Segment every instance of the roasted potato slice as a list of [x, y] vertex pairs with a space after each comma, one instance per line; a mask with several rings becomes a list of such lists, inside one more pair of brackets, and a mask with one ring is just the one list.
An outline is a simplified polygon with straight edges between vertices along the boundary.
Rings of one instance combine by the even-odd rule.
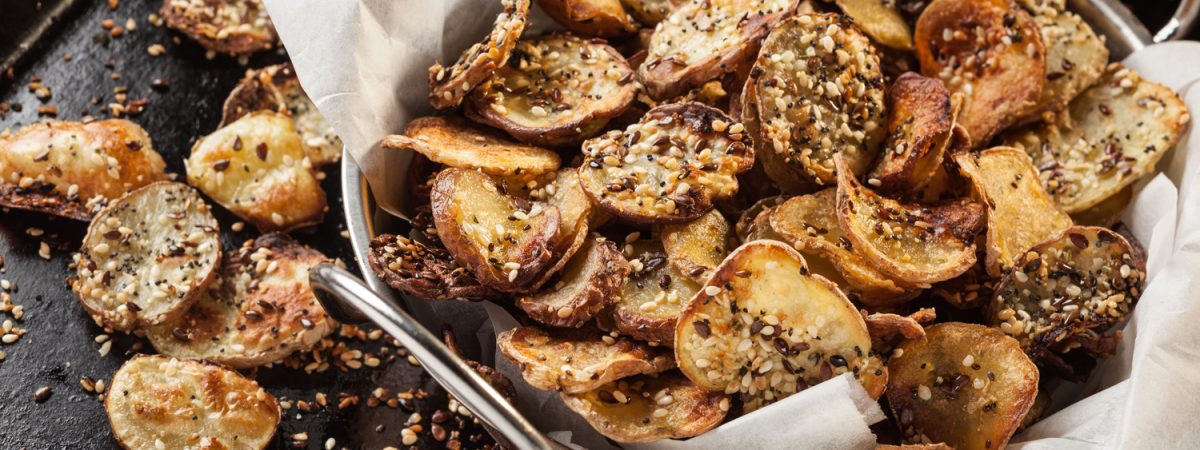
[[887, 390], [888, 402], [907, 439], [916, 442], [943, 442], [959, 450], [1003, 449], [1031, 407], [1037, 394], [1039, 375], [1037, 368], [1022, 351], [1015, 340], [994, 329], [974, 324], [950, 322], [927, 327], [925, 340], [909, 340], [902, 344], [891, 358], [889, 364], [891, 378]]
[[802, 256], [784, 243], [761, 240], [743, 245], [730, 254], [700, 292], [689, 301], [678, 321], [675, 339], [675, 356], [682, 372], [697, 385], [710, 390], [742, 394], [746, 411], [752, 411], [840, 374], [850, 372], [858, 377], [865, 367], [871, 350], [870, 337], [862, 317], [835, 285], [822, 277], [810, 275]]
[[605, 220], [600, 213], [593, 208], [590, 199], [581, 187], [577, 168], [564, 168], [550, 175], [553, 179], [533, 190], [529, 197], [542, 200], [548, 205], [556, 207], [559, 212], [559, 227], [554, 240], [553, 249], [555, 263], [543, 273], [541, 279], [533, 285], [540, 288], [568, 264], [572, 258], [588, 239], [590, 230], [600, 224]]
[[613, 381], [636, 375], [652, 375], [672, 369], [675, 365], [668, 349], [657, 348], [622, 337], [615, 338], [590, 330], [559, 330], [551, 331], [528, 327], [520, 327], [498, 334], [497, 345], [503, 355], [521, 367], [524, 380], [535, 388], [568, 393], [579, 393], [591, 391]]
[[1070, 215], [1075, 224], [1083, 226], [1094, 226], [1111, 228], [1118, 223], [1132, 200], [1134, 186], [1130, 185], [1113, 195], [1085, 210]]
[[738, 189], [737, 174], [750, 169], [754, 159], [752, 143], [741, 124], [733, 123], [721, 111], [696, 103], [677, 103], [657, 107], [648, 112], [639, 123], [629, 126], [624, 132], [615, 130], [584, 143], [583, 150], [584, 161], [579, 171], [582, 186], [597, 206], [625, 220], [642, 223], [679, 223], [696, 219], [712, 208], [715, 201], [731, 197]]
[[923, 326], [932, 322], [936, 317], [936, 312], [931, 308], [922, 308], [913, 313], [906, 316], [892, 313], [875, 313], [865, 314], [865, 322], [872, 341], [872, 348], [878, 352], [894, 348], [898, 343], [908, 340], [915, 340], [924, 339], [926, 334]]
[[87, 221], [109, 200], [115, 199], [132, 190], [167, 178], [163, 159], [153, 148], [149, 135], [139, 126], [126, 120], [112, 119], [87, 123], [48, 121], [27, 126], [15, 133], [0, 132], [0, 206], [41, 212], [76, 220]]
[[498, 68], [505, 66], [527, 25], [530, 4], [530, 0], [501, 0], [502, 10], [495, 20], [492, 30], [484, 41], [473, 45], [462, 53], [457, 61], [448, 68], [437, 62], [429, 68], [429, 103], [436, 109], [443, 110], [459, 106], [468, 93], [489, 79]]
[[766, 221], [769, 227], [769, 219], [771, 210], [789, 199], [782, 195], [761, 198], [747, 209], [743, 211], [735, 224], [734, 232], [739, 241], [743, 243], [755, 240], [753, 230], [761, 220]]
[[628, 35], [637, 31], [638, 27], [633, 18], [624, 8], [621, 0], [537, 0], [537, 4], [552, 18], [564, 27], [572, 32], [583, 36], [594, 37], [612, 38]]
[[896, 50], [909, 51], [914, 50], [913, 33], [908, 23], [897, 9], [894, 1], [882, 0], [834, 0], [846, 15], [850, 16], [861, 29], [876, 42]]
[[281, 417], [280, 407], [275, 397], [252, 380], [221, 365], [201, 360], [183, 360], [157, 355], [137, 355], [125, 363], [112, 377], [104, 404], [114, 437], [123, 449], [136, 450], [210, 448], [259, 450], [267, 447], [275, 433]]
[[801, 173], [808, 182], [819, 185], [836, 184], [834, 157], [839, 154], [856, 175], [863, 174], [876, 156], [884, 139], [885, 107], [884, 82], [878, 57], [868, 39], [844, 17], [831, 14], [808, 14], [787, 19], [774, 29], [766, 39], [750, 77], [760, 119], [763, 154], [771, 151], [793, 171]]
[[[783, 239], [804, 254], [813, 272], [825, 276], [839, 285], [850, 298], [869, 305], [897, 304], [912, 299], [920, 292], [921, 285], [915, 286], [900, 282], [876, 270], [853, 249], [853, 245], [842, 231], [836, 213], [837, 190], [830, 188], [817, 193], [793, 197], [774, 209], [770, 216], [770, 225]], [[837, 276], [830, 276], [831, 272]]]
[[198, 140], [185, 163], [189, 184], [197, 187], [212, 199], [263, 232], [292, 230], [320, 223], [327, 208], [325, 193], [313, 172], [310, 161], [292, 120], [284, 114], [266, 111], [259, 111], [248, 115]]
[[563, 268], [555, 285], [532, 295], [522, 297], [517, 300], [517, 306], [535, 320], [546, 325], [558, 327], [580, 327], [607, 306], [618, 293], [631, 269], [614, 243], [598, 236], [592, 236]]
[[552, 265], [553, 247], [559, 226], [560, 215], [557, 207], [535, 204], [527, 209], [518, 200], [500, 192], [491, 178], [477, 171], [449, 168], [439, 173], [431, 195], [437, 235], [459, 264], [473, 272], [476, 278], [484, 285], [503, 292], [521, 292], [541, 277], [543, 270]]
[[764, 136], [757, 101], [757, 96], [753, 80], [748, 79], [740, 96], [739, 107], [736, 111], [737, 120], [742, 121], [747, 134], [752, 138], [755, 157], [755, 164], [747, 174], [752, 174], [756, 168], [761, 170], [780, 192], [792, 194], [809, 192], [814, 189], [813, 184], [804, 174], [803, 170], [787, 164], [784, 158], [774, 152], [773, 147]]
[[80, 252], [75, 255], [76, 275], [68, 281], [77, 299], [99, 325], [127, 332], [167, 321], [183, 313], [214, 280], [221, 262], [221, 244], [217, 222], [204, 200], [191, 188], [181, 183], [159, 182], [138, 189], [112, 202], [97, 214], [83, 240]]
[[1035, 113], [1045, 85], [1047, 71], [1046, 52], [1039, 30], [1030, 15], [1010, 0], [934, 0], [922, 13], [916, 24], [915, 40], [922, 73], [927, 76], [941, 78], [951, 92], [964, 94], [964, 105], [957, 122], [965, 127], [973, 148], [985, 144], [997, 133]]
[[541, 38], [521, 41], [515, 48], [512, 62], [497, 69], [488, 82], [475, 90], [467, 101], [465, 112], [473, 120], [504, 130], [518, 140], [536, 145], [561, 146], [580, 142], [599, 133], [610, 120], [619, 115], [634, 101], [638, 86], [633, 81], [633, 71], [617, 51], [601, 41], [591, 41], [567, 34], [552, 34]]
[[887, 99], [887, 140], [878, 162], [868, 175], [868, 183], [884, 192], [907, 193], [919, 191], [934, 178], [935, 172], [940, 169], [946, 149], [950, 141], [956, 113], [953, 109], [950, 95], [940, 80], [929, 78], [907, 71], [897, 78], [890, 87]]
[[656, 99], [664, 99], [678, 96], [726, 73], [734, 71], [758, 50], [759, 42], [778, 22], [796, 10], [797, 0], [690, 0], [673, 10], [667, 20], [660, 23], [652, 36], [646, 60], [638, 70], [638, 77], [645, 86], [650, 96]]
[[730, 407], [730, 396], [701, 388], [675, 370], [655, 376], [638, 376], [617, 381], [583, 393], [561, 395], [567, 406], [587, 420], [592, 427], [605, 436], [616, 441], [626, 443], [650, 442], [662, 439], [677, 439], [697, 436], [719, 425], [726, 415]]
[[670, 262], [697, 281], [703, 281], [724, 259], [731, 249], [731, 231], [728, 223], [719, 211], [711, 210], [699, 218], [685, 224], [669, 224], [662, 227], [660, 233], [664, 249]]
[[234, 56], [241, 56], [274, 48], [277, 37], [266, 8], [261, 0], [238, 0], [224, 1], [198, 0], [164, 0], [160, 13], [167, 26], [176, 29], [199, 43], [208, 50]]
[[503, 134], [455, 116], [430, 116], [416, 119], [409, 123], [404, 135], [392, 135], [385, 138], [381, 145], [384, 149], [407, 150], [416, 151], [434, 162], [451, 167], [479, 170], [491, 175], [506, 177], [512, 176], [521, 177], [546, 173], [557, 170], [561, 164], [559, 154], [543, 148], [516, 143]]
[[1096, 357], [1108, 356], [1116, 337], [1109, 333], [1131, 313], [1140, 296], [1145, 277], [1136, 260], [1130, 243], [1120, 235], [1107, 229], [1095, 227], [1072, 227], [1056, 238], [1035, 246], [1021, 257], [1013, 270], [998, 283], [994, 300], [985, 315], [989, 323], [1017, 339], [1022, 347], [1035, 360], [1055, 366], [1063, 365], [1056, 355], [1079, 348]]
[[338, 325], [325, 311], [314, 295], [307, 275], [314, 265], [332, 261], [319, 252], [301, 244], [282, 233], [271, 233], [247, 242], [238, 250], [227, 255], [221, 270], [220, 284], [207, 292], [183, 315], [150, 328], [146, 335], [160, 353], [182, 358], [201, 358], [237, 368], [249, 368], [277, 361], [295, 352], [307, 350], [334, 331]]
[[1009, 145], [1025, 150], [1039, 169], [1044, 186], [1067, 213], [1077, 213], [1097, 204], [1154, 171], [1155, 165], [1178, 141], [1190, 122], [1190, 113], [1178, 95], [1163, 85], [1143, 80], [1139, 74], [1118, 64], [1112, 64], [1099, 82], [1072, 100], [1067, 111], [1056, 116], [1054, 120], [1013, 134], [1005, 140]]
[[987, 206], [987, 248], [986, 269], [991, 276], [998, 277], [1012, 268], [1017, 259], [1026, 251], [1036, 245], [1059, 235], [1072, 225], [1072, 219], [1058, 207], [1054, 200], [1043, 188], [1037, 171], [1026, 154], [1020, 150], [1008, 147], [997, 147], [979, 152], [965, 152], [956, 154], [954, 158], [962, 174], [971, 180], [976, 193]]
[[1099, 38], [1086, 22], [1074, 13], [1056, 8], [1041, 7], [1033, 15], [1034, 23], [1038, 26], [1046, 51], [1046, 80], [1038, 102], [1038, 111], [1062, 111], [1074, 97], [1098, 81], [1103, 74], [1109, 58], [1109, 53], [1104, 41]]
[[262, 110], [288, 112], [295, 122], [296, 128], [300, 134], [308, 156], [313, 165], [319, 166], [334, 163], [340, 159], [343, 149], [342, 141], [304, 91], [299, 82], [291, 63], [283, 63], [248, 72], [226, 99], [223, 108], [221, 128], [252, 112]]
[[663, 21], [670, 15], [674, 8], [685, 3], [688, 0], [620, 0], [626, 11], [630, 14], [638, 21], [645, 25], [652, 27]]
[[625, 335], [655, 344], [673, 345], [676, 322], [686, 302], [700, 290], [700, 283], [687, 276], [675, 265], [670, 263], [659, 240], [637, 239], [627, 244], [624, 252], [633, 269], [622, 287], [618, 297], [614, 299], [611, 313], [616, 330]]
[[391, 287], [403, 293], [429, 300], [449, 300], [453, 299], [478, 300], [499, 299], [501, 294], [480, 284], [471, 273], [457, 263], [446, 249], [436, 246], [427, 245], [403, 236], [384, 234], [373, 239], [370, 244], [371, 251], [368, 257], [368, 262], [379, 277]]
[[[984, 211], [978, 203], [956, 202], [935, 206], [905, 203], [882, 196], [863, 187], [847, 169], [838, 173], [837, 210], [838, 221], [854, 252], [858, 253], [873, 267], [885, 275], [910, 284], [932, 283], [953, 278], [968, 270], [976, 261], [974, 239]], [[845, 164], [839, 159], [839, 167]]]

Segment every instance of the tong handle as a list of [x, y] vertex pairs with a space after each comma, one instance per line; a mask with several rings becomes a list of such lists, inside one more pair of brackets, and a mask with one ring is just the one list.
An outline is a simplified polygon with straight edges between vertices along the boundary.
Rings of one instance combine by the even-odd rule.
[[1200, 0], [1182, 0], [1168, 23], [1154, 35], [1153, 42], [1158, 43], [1178, 39], [1189, 33], [1196, 23], [1197, 17], [1200, 16]]
[[431, 333], [400, 307], [374, 292], [362, 281], [346, 270], [330, 264], [319, 264], [310, 271], [310, 283], [325, 309], [338, 320], [348, 322], [370, 320], [405, 346], [438, 383], [488, 425], [498, 432], [512, 447], [520, 449], [558, 449], [563, 447], [541, 433], [487, 382]]

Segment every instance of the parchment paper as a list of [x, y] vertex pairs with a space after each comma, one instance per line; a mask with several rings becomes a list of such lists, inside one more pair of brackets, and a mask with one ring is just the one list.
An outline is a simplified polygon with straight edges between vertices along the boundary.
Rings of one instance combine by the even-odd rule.
[[[1154, 448], [1191, 448], [1200, 438], [1200, 325], [1200, 212], [1200, 132], [1187, 137], [1161, 164], [1164, 173], [1142, 184], [1124, 219], [1148, 251], [1148, 284], [1115, 356], [1103, 362], [1089, 381], [1080, 385], [1061, 384], [1053, 389], [1051, 415], [1013, 439], [1013, 449]], [[404, 209], [400, 174], [407, 168], [407, 158], [398, 153], [381, 151], [375, 146], [385, 135], [400, 132], [408, 120], [431, 112], [426, 102], [426, 68], [436, 60], [451, 64], [463, 49], [485, 36], [500, 8], [497, 0], [264, 0], [306, 91], [338, 132], [369, 180], [378, 201], [392, 212]], [[689, 441], [668, 441], [625, 448], [667, 449], [682, 448], [872, 448], [875, 441], [867, 426], [885, 418], [876, 403], [849, 377], [838, 377]], [[554, 438], [589, 448], [614, 448], [563, 405], [556, 394], [537, 391], [522, 382], [518, 370], [499, 357], [496, 365], [517, 384], [523, 413]], [[1126, 63], [1149, 79], [1169, 84], [1184, 95], [1192, 111], [1200, 111], [1200, 90], [1190, 86], [1200, 75], [1200, 43], [1176, 43], [1154, 46], [1134, 54]], [[493, 323], [479, 332], [482, 343], [493, 343], [493, 330], [511, 328], [514, 320], [498, 307], [486, 304]], [[538, 29], [552, 26], [546, 17], [535, 11], [533, 22]]]

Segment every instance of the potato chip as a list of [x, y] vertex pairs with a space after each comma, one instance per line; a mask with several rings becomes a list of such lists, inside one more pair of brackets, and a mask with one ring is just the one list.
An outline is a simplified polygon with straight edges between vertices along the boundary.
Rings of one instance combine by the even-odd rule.
[[492, 30], [484, 41], [473, 45], [462, 53], [457, 62], [447, 68], [437, 62], [429, 68], [429, 102], [436, 109], [443, 110], [458, 106], [472, 89], [490, 78], [496, 70], [506, 64], [526, 27], [530, 6], [530, 0], [501, 0], [502, 11], [495, 20]]
[[560, 167], [560, 158], [557, 153], [543, 148], [517, 143], [501, 133], [454, 116], [430, 116], [416, 119], [409, 123], [404, 135], [392, 135], [385, 138], [380, 146], [387, 149], [416, 151], [436, 163], [451, 167], [480, 170], [491, 175], [506, 177], [525, 177], [555, 171]]
[[523, 379], [535, 388], [572, 394], [591, 391], [611, 382], [631, 376], [657, 374], [671, 369], [676, 365], [668, 349], [657, 348], [622, 337], [615, 338], [590, 330], [562, 330], [550, 331], [529, 327], [520, 327], [500, 333], [497, 337], [497, 345], [501, 353], [521, 367]]
[[614, 243], [593, 235], [565, 266], [559, 275], [558, 281], [552, 286], [532, 295], [520, 297], [515, 304], [536, 321], [546, 325], [558, 327], [580, 327], [607, 306], [618, 293], [631, 269]]
[[724, 394], [709, 391], [699, 387], [677, 372], [672, 371], [655, 376], [639, 376], [625, 379], [604, 385], [592, 391], [575, 394], [561, 394], [566, 405], [584, 418], [600, 433], [613, 440], [627, 443], [648, 442], [664, 439], [679, 439], [699, 435], [719, 425], [730, 409], [730, 397]]

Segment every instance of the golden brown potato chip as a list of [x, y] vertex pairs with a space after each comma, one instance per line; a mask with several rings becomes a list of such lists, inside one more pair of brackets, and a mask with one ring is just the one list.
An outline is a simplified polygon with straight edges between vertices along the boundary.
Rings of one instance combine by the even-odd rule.
[[567, 406], [586, 419], [591, 426], [608, 438], [625, 443], [649, 442], [664, 439], [679, 439], [699, 435], [719, 425], [726, 415], [730, 406], [730, 396], [700, 388], [675, 370], [655, 376], [638, 376], [607, 384], [592, 391], [576, 394], [560, 394]]
[[490, 80], [472, 92], [466, 104], [465, 112], [471, 119], [503, 130], [522, 142], [548, 146], [561, 146], [580, 142], [599, 133], [611, 119], [621, 114], [635, 99], [637, 84], [633, 82], [633, 71], [617, 51], [601, 41], [590, 41], [567, 34], [552, 34], [541, 38], [521, 41], [514, 50], [512, 62], [496, 69]]
[[811, 184], [830, 185], [836, 183], [834, 159], [839, 154], [855, 174], [863, 174], [876, 156], [884, 139], [885, 107], [884, 82], [878, 58], [868, 39], [843, 17], [831, 14], [809, 14], [787, 19], [774, 29], [766, 39], [750, 76], [761, 126], [762, 153], [775, 152], [774, 159], [781, 160], [794, 172], [798, 172]]
[[292, 119], [280, 112], [258, 111], [245, 116], [197, 141], [185, 163], [189, 184], [197, 187], [215, 201], [264, 232], [292, 230], [320, 223], [327, 207], [325, 194], [312, 169], [312, 165]]
[[[149, 135], [139, 126], [126, 120], [111, 119], [86, 123], [48, 121], [26, 126], [16, 133], [0, 132], [0, 206], [41, 212], [86, 222], [106, 203], [132, 190], [167, 178], [163, 159], [153, 148]], [[76, 149], [88, 149], [82, 154]]]
[[154, 355], [138, 355], [128, 361], [113, 375], [104, 404], [114, 437], [122, 448], [133, 450], [179, 449], [194, 447], [255, 450], [266, 448], [275, 434], [281, 414], [277, 400], [254, 381], [218, 364], [199, 360], [182, 360]]
[[1163, 85], [1143, 80], [1139, 74], [1114, 63], [1108, 69], [1099, 82], [1072, 100], [1067, 111], [1056, 116], [1054, 120], [1008, 136], [1005, 140], [1007, 144], [1025, 150], [1041, 172], [1042, 181], [1047, 190], [1067, 213], [1079, 212], [1097, 204], [1154, 171], [1155, 165], [1178, 141], [1190, 121], [1190, 113], [1178, 95]]
[[403, 293], [429, 300], [450, 300], [454, 299], [475, 300], [497, 299], [501, 297], [501, 293], [480, 284], [471, 273], [457, 263], [445, 248], [428, 245], [406, 237], [389, 234], [383, 234], [371, 240], [368, 261], [379, 278], [393, 288]]
[[972, 147], [983, 145], [997, 133], [1037, 111], [1037, 102], [1043, 91], [1047, 72], [1045, 48], [1038, 28], [1029, 14], [1009, 0], [935, 0], [924, 10], [916, 24], [915, 40], [922, 73], [943, 80], [951, 92], [964, 94], [964, 106], [957, 121], [966, 128]]
[[880, 0], [836, 0], [836, 3], [846, 15], [850, 16], [859, 27], [876, 42], [894, 49], [906, 51], [912, 51], [914, 47], [912, 31], [908, 23], [896, 8], [894, 1]]
[[1102, 75], [1109, 59], [1109, 52], [1103, 40], [1099, 38], [1086, 22], [1074, 13], [1056, 8], [1041, 7], [1033, 15], [1033, 19], [1040, 31], [1042, 40], [1046, 48], [1046, 80], [1038, 102], [1040, 111], [1059, 111], [1066, 108], [1071, 99], [1096, 82]]
[[905, 193], [915, 192], [925, 187], [935, 176], [935, 172], [941, 168], [945, 151], [951, 138], [955, 112], [952, 108], [950, 95], [941, 81], [911, 72], [906, 72], [896, 79], [890, 87], [887, 100], [887, 139], [878, 162], [868, 175], [868, 183], [884, 192]]
[[292, 118], [300, 135], [308, 156], [314, 165], [320, 166], [337, 162], [340, 158], [343, 150], [342, 141], [304, 91], [290, 62], [284, 63], [249, 72], [224, 101], [221, 128], [250, 113], [261, 110], [287, 112]]
[[516, 305], [532, 318], [543, 324], [556, 327], [580, 327], [607, 306], [618, 293], [631, 269], [614, 243], [596, 235], [590, 237], [569, 262], [563, 267], [556, 284], [534, 294], [517, 299]]
[[559, 212], [559, 228], [554, 240], [553, 249], [555, 264], [543, 273], [542, 278], [533, 286], [538, 287], [543, 285], [566, 265], [587, 240], [589, 231], [595, 226], [591, 222], [604, 220], [592, 205], [590, 199], [581, 187], [578, 172], [575, 168], [564, 168], [551, 174], [554, 178], [531, 193], [530, 197], [544, 200], [546, 204], [557, 208]]
[[1015, 268], [998, 283], [994, 299], [985, 315], [989, 323], [1017, 339], [1022, 347], [1034, 359], [1060, 369], [1068, 369], [1058, 355], [1079, 349], [1097, 357], [1110, 355], [1117, 337], [1111, 333], [1132, 311], [1141, 294], [1145, 275], [1135, 260], [1132, 247], [1121, 235], [1106, 229], [1094, 227], [1072, 227], [1056, 238], [1035, 246], [1018, 260]]
[[[854, 251], [853, 246], [841, 229], [836, 212], [837, 189], [830, 188], [817, 193], [793, 197], [774, 209], [770, 216], [771, 228], [806, 256], [812, 271], [827, 277], [842, 287], [848, 296], [865, 304], [872, 305], [896, 304], [912, 299], [920, 290], [921, 285], [916, 286], [898, 281], [876, 270], [860, 255]], [[836, 277], [828, 276], [831, 267]]]
[[613, 381], [636, 375], [652, 375], [672, 369], [676, 365], [668, 349], [652, 347], [623, 337], [614, 338], [591, 330], [559, 330], [551, 331], [528, 327], [520, 327], [500, 333], [497, 337], [497, 345], [502, 354], [521, 367], [524, 380], [535, 388], [572, 394], [591, 391]]
[[752, 80], [747, 80], [739, 100], [738, 116], [744, 125], [747, 134], [752, 138], [755, 157], [755, 164], [747, 174], [752, 174], [756, 169], [761, 171], [775, 186], [778, 190], [784, 193], [804, 193], [815, 189], [812, 182], [804, 173], [802, 168], [798, 168], [788, 164], [783, 157], [775, 153], [773, 147], [764, 136], [761, 125], [756, 91]]
[[1025, 251], [1040, 243], [1053, 238], [1072, 225], [1072, 219], [1058, 207], [1054, 200], [1043, 188], [1037, 170], [1023, 151], [1008, 147], [996, 147], [979, 152], [962, 152], [954, 157], [961, 173], [971, 180], [976, 193], [987, 206], [987, 249], [986, 267], [989, 274], [998, 277], [1009, 270]]
[[491, 175], [506, 177], [522, 177], [556, 171], [560, 165], [560, 158], [557, 153], [543, 148], [517, 143], [495, 130], [474, 124], [464, 119], [453, 116], [431, 116], [416, 119], [409, 123], [404, 135], [391, 135], [385, 138], [381, 144], [384, 149], [407, 150], [416, 151], [432, 161], [446, 166], [483, 171]]
[[731, 122], [727, 116], [718, 110], [695, 103], [678, 103], [657, 107], [646, 114], [639, 123], [629, 126], [624, 132], [615, 130], [584, 143], [583, 150], [584, 161], [579, 171], [583, 188], [599, 207], [625, 220], [642, 223], [679, 223], [696, 219], [712, 208], [715, 201], [731, 197], [738, 189], [737, 174], [748, 170], [753, 163], [754, 156], [751, 139], [744, 134], [744, 125]]
[[507, 63], [513, 50], [526, 27], [531, 0], [501, 0], [502, 10], [494, 22], [493, 29], [484, 41], [473, 45], [462, 53], [457, 62], [447, 68], [437, 62], [429, 68], [429, 102], [436, 109], [443, 110], [458, 106], [470, 91], [491, 77], [496, 70]]
[[784, 398], [840, 374], [851, 372], [858, 378], [866, 366], [872, 345], [863, 318], [836, 286], [822, 277], [809, 275], [802, 256], [783, 243], [761, 240], [738, 247], [721, 265], [699, 293], [689, 301], [678, 321], [675, 339], [676, 359], [682, 372], [695, 383], [709, 390], [743, 394], [746, 410], [751, 411]]
[[837, 212], [838, 220], [852, 250], [863, 257], [871, 266], [890, 277], [911, 284], [931, 283], [953, 278], [969, 269], [976, 261], [974, 240], [984, 209], [977, 203], [955, 202], [937, 206], [903, 203], [880, 195], [864, 188], [847, 169], [838, 173]]
[[865, 316], [865, 322], [872, 341], [872, 348], [878, 351], [894, 347], [897, 343], [909, 340], [920, 340], [925, 338], [926, 334], [923, 326], [933, 321], [936, 317], [935, 311], [931, 308], [923, 308], [907, 316], [890, 313], [872, 313]]
[[155, 349], [164, 354], [181, 358], [200, 358], [238, 368], [249, 368], [278, 361], [297, 351], [306, 351], [337, 329], [338, 323], [327, 315], [313, 293], [308, 276], [310, 269], [317, 264], [332, 262], [329, 258], [281, 233], [272, 233], [248, 242], [239, 249], [226, 256], [218, 284], [204, 293], [183, 315], [147, 329], [147, 336]]
[[675, 324], [686, 302], [700, 290], [700, 283], [687, 276], [675, 265], [669, 262], [660, 240], [639, 239], [635, 235], [626, 245], [624, 252], [633, 267], [611, 309], [613, 328], [621, 333], [650, 343], [671, 346], [674, 341]]
[[621, 0], [537, 0], [537, 4], [553, 19], [572, 32], [584, 36], [610, 38], [624, 36], [637, 31], [638, 27], [634, 22], [634, 18], [624, 9]]
[[221, 245], [218, 224], [209, 207], [195, 190], [181, 183], [161, 182], [143, 187], [115, 200], [97, 214], [84, 237], [81, 250], [75, 257], [76, 276], [69, 281], [74, 294], [99, 325], [127, 332], [167, 321], [182, 314], [213, 283], [221, 263]]
[[661, 229], [660, 236], [669, 260], [685, 274], [698, 281], [703, 281], [721, 262], [730, 251], [731, 231], [728, 223], [719, 211], [711, 210], [699, 218], [688, 223], [664, 225]]
[[687, 2], [687, 0], [620, 0], [626, 10], [638, 21], [647, 26], [652, 27], [663, 21], [670, 15], [674, 8]]
[[1118, 223], [1132, 200], [1133, 194], [1133, 186], [1131, 185], [1091, 207], [1085, 210], [1070, 215], [1071, 219], [1078, 225], [1085, 226], [1112, 227]]
[[276, 33], [266, 8], [261, 0], [238, 0], [215, 2], [204, 0], [164, 0], [160, 13], [166, 25], [179, 31], [196, 41], [209, 50], [233, 56], [245, 55], [273, 48], [277, 39]]
[[457, 262], [473, 272], [477, 280], [485, 286], [504, 292], [520, 292], [542, 277], [542, 272], [553, 263], [553, 246], [559, 225], [559, 210], [555, 207], [536, 204], [527, 209], [516, 199], [501, 193], [491, 178], [477, 171], [449, 168], [438, 174], [431, 196], [435, 224], [438, 236]]
[[638, 70], [638, 76], [652, 98], [663, 99], [678, 96], [726, 73], [734, 71], [749, 57], [758, 51], [758, 43], [775, 24], [792, 13], [796, 7], [796, 0], [689, 0], [674, 9], [667, 20], [660, 23], [652, 36], [646, 60]]
[[979, 325], [951, 322], [926, 327], [926, 339], [905, 341], [894, 353], [889, 363], [891, 377], [887, 390], [888, 402], [899, 425], [907, 440], [915, 442], [943, 442], [959, 450], [1003, 449], [1033, 404], [1038, 390], [1039, 374], [1037, 368], [1022, 351], [1015, 340], [994, 329]]

